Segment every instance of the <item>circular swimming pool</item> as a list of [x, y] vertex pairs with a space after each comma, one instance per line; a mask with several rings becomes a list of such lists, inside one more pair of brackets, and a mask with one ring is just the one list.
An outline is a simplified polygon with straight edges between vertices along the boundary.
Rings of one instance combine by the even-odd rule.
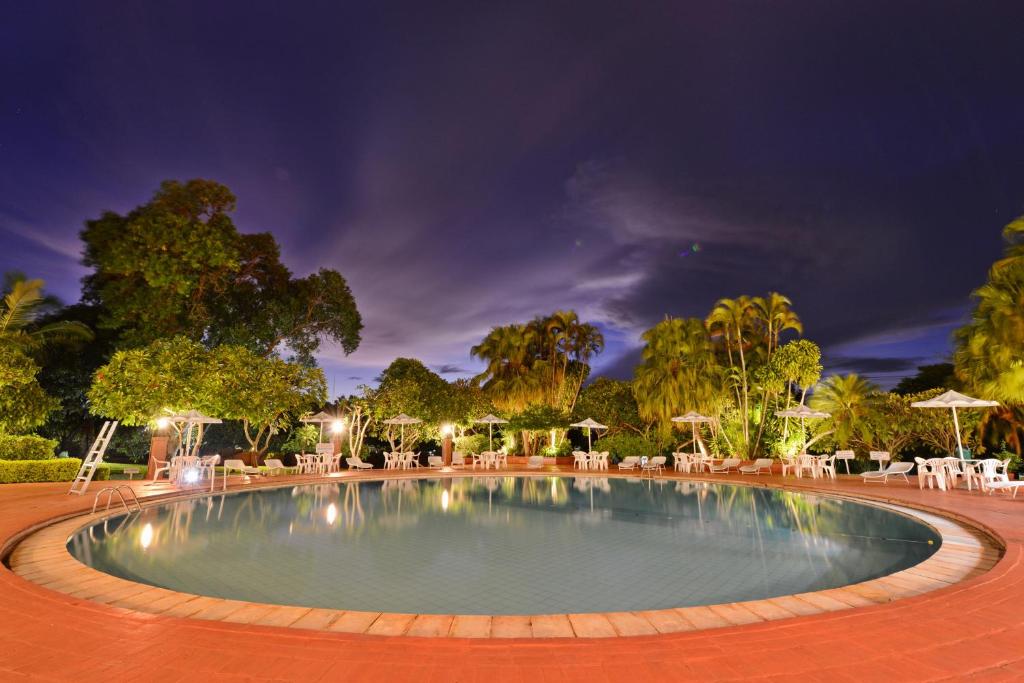
[[146, 509], [141, 515], [115, 517], [78, 532], [68, 542], [69, 551], [85, 564], [118, 577], [188, 593], [256, 602], [376, 612], [511, 615], [649, 610], [744, 601], [831, 588], [872, 579], [918, 564], [939, 549], [940, 537], [929, 526], [897, 512], [855, 502], [776, 489], [719, 484], [590, 477], [515, 477], [505, 476], [321, 484], [258, 490], [186, 500]]

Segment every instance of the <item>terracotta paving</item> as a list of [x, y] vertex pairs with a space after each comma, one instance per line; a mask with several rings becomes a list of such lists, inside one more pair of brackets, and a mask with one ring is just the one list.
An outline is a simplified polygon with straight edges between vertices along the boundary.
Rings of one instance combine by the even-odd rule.
[[[523, 617], [418, 617], [375, 619], [361, 634], [335, 630], [341, 617], [329, 611], [292, 608], [273, 625], [253, 625], [262, 616], [258, 607], [243, 603], [223, 607], [222, 622], [187, 618], [214, 605], [207, 597], [178, 602], [160, 614], [147, 614], [55, 591], [0, 569], [0, 680], [90, 680], [139, 678], [146, 681], [211, 680], [537, 681], [684, 680], [1024, 680], [1024, 501], [960, 491], [939, 492], [893, 482], [885, 487], [844, 478], [836, 482], [746, 476], [743, 484], [783, 484], [792, 488], [865, 496], [948, 515], [983, 528], [1006, 547], [993, 568], [946, 587], [891, 602], [869, 589], [857, 598], [828, 592], [773, 599], [758, 612], [740, 605], [707, 607], [694, 614], [621, 613], [595, 620], [592, 615], [569, 615], [564, 620]], [[0, 554], [6, 554], [24, 530], [65, 515], [87, 511], [93, 499], [65, 497], [66, 484], [25, 484], [0, 486]], [[810, 600], [847, 602], [839, 611], [817, 612]], [[120, 597], [97, 583], [94, 597], [114, 602]], [[892, 590], [913, 588], [894, 576]], [[472, 638], [486, 627], [491, 639]], [[677, 632], [652, 634], [660, 626]], [[576, 637], [566, 638], [566, 621]], [[151, 496], [161, 493], [133, 486]]]

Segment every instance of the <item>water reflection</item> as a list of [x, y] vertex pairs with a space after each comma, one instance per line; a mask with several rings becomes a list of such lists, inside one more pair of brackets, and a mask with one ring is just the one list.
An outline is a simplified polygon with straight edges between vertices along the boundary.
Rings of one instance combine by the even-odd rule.
[[[916, 563], [937, 549], [937, 539], [927, 527], [893, 512], [843, 501], [766, 488], [599, 477], [493, 477], [317, 484], [181, 501], [87, 529], [68, 543], [73, 554], [85, 563], [117, 575], [171, 588], [221, 597], [349, 609], [454, 613], [510, 613], [644, 609], [724, 602], [820, 589], [872, 578]], [[613, 590], [625, 580], [633, 587], [630, 591]]]

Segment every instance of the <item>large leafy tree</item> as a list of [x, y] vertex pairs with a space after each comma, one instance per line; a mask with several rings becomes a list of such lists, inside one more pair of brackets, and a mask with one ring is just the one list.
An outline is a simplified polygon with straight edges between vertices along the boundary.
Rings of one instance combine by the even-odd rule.
[[608, 435], [613, 435], [624, 430], [646, 436], [651, 426], [651, 421], [641, 418], [638, 405], [631, 382], [603, 377], [599, 377], [581, 390], [572, 418], [575, 423], [589, 417], [609, 426]]
[[[394, 450], [398, 444], [399, 436], [403, 435], [407, 447], [429, 436], [436, 436], [438, 428], [449, 417], [446, 413], [450, 399], [448, 383], [418, 360], [409, 358], [397, 358], [380, 374], [378, 387], [374, 390], [369, 390], [366, 395], [371, 398], [370, 405], [379, 437], [388, 441]], [[402, 412], [423, 422], [403, 427], [383, 424], [385, 420]]]
[[94, 270], [84, 281], [84, 300], [101, 305], [100, 327], [118, 331], [121, 347], [142, 346], [156, 339], [182, 335], [211, 347], [225, 343], [241, 344], [266, 357], [286, 347], [302, 362], [312, 365], [312, 355], [324, 339], [334, 342], [349, 353], [359, 345], [362, 322], [347, 283], [337, 271], [322, 270], [305, 278], [294, 278], [280, 260], [278, 245], [270, 234], [239, 234], [231, 218], [237, 201], [228, 188], [214, 181], [195, 179], [185, 182], [165, 181], [150, 201], [123, 215], [110, 212], [87, 222], [81, 236], [85, 245], [84, 263]]
[[322, 370], [273, 358], [264, 358], [242, 346], [222, 345], [210, 352], [207, 361], [207, 380], [212, 403], [216, 406], [216, 416], [240, 421], [251, 450], [261, 454], [266, 451], [273, 436], [288, 429], [298, 417], [326, 401], [326, 382]]
[[956, 333], [957, 347], [954, 358], [957, 376], [971, 392], [984, 398], [998, 400], [1003, 405], [986, 413], [980, 427], [992, 441], [1005, 440], [1020, 454], [1024, 443], [1024, 216], [1007, 225], [1003, 233], [1007, 244], [1003, 258], [992, 265], [986, 283], [974, 292], [975, 305], [970, 322]]

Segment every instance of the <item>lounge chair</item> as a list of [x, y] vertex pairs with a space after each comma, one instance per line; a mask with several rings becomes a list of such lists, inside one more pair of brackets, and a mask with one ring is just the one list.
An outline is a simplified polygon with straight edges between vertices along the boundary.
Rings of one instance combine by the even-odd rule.
[[739, 472], [742, 474], [752, 474], [759, 475], [762, 470], [767, 470], [768, 474], [771, 474], [773, 462], [773, 460], [769, 458], [760, 458], [755, 460], [753, 464], [739, 467]]
[[452, 456], [451, 467], [465, 467], [466, 463], [466, 458], [465, 453], [455, 451]]
[[544, 465], [544, 456], [535, 456], [537, 455], [528, 457], [527, 467], [531, 469], [541, 469]]
[[641, 459], [637, 456], [625, 456], [618, 464], [618, 468], [621, 470], [633, 470], [637, 468]]
[[369, 463], [363, 462], [360, 458], [354, 457], [349, 457], [345, 459], [350, 469], [372, 469], [373, 465]]
[[648, 472], [653, 476], [654, 474], [663, 472], [667, 460], [667, 456], [654, 456], [648, 460], [648, 462], [642, 465], [641, 468], [642, 472]]
[[441, 456], [432, 455], [428, 457], [428, 468], [441, 468], [444, 466], [443, 459]]
[[860, 473], [865, 483], [872, 481], [879, 481], [886, 483], [889, 476], [901, 476], [909, 484], [909, 480], [907, 476], [915, 464], [908, 462], [896, 462], [879, 471], [869, 471]]
[[268, 475], [273, 475], [282, 473], [289, 469], [283, 463], [280, 459], [265, 459], [265, 465]]
[[249, 466], [239, 459], [229, 459], [224, 461], [224, 481], [223, 486], [226, 490], [228, 476], [233, 472], [237, 472], [246, 476], [259, 476], [261, 473], [258, 468]]
[[734, 458], [726, 458], [719, 464], [709, 463], [709, 472], [714, 473], [728, 473], [730, 470], [738, 468], [743, 461], [739, 458], [732, 457]]

